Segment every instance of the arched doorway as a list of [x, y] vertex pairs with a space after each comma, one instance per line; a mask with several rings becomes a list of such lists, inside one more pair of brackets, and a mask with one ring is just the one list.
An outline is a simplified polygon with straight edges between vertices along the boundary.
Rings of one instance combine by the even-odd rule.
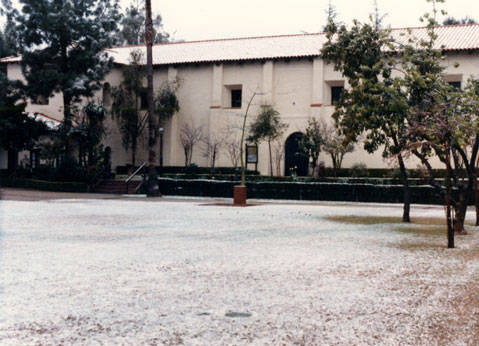
[[288, 137], [285, 143], [285, 176], [290, 176], [293, 170], [295, 170], [298, 176], [307, 176], [308, 174], [309, 158], [305, 155], [301, 153], [300, 148], [300, 142], [304, 135], [300, 132], [295, 132]]

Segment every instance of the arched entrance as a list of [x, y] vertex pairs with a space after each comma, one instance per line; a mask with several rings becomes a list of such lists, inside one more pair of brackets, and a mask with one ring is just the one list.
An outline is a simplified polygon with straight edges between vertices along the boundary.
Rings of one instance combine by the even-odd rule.
[[308, 174], [309, 158], [305, 155], [301, 153], [300, 148], [300, 142], [304, 135], [300, 132], [295, 132], [288, 137], [285, 143], [285, 176], [290, 176], [293, 170], [295, 170], [298, 176], [307, 176]]

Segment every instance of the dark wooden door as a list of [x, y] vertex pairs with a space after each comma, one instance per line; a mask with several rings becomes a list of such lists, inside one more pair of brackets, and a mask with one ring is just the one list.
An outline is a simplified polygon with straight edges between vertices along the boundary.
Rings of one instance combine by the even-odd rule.
[[308, 176], [308, 168], [309, 158], [300, 151], [300, 142], [304, 134], [297, 132], [290, 135], [286, 141], [285, 146], [285, 176], [290, 176], [294, 170], [298, 176]]

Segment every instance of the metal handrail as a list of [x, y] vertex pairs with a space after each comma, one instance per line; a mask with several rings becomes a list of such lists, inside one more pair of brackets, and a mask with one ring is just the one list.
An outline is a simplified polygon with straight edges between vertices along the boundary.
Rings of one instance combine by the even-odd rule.
[[126, 192], [128, 195], [128, 187], [129, 183], [147, 164], [147, 162], [144, 162], [138, 169], [125, 180], [126, 186]]
[[137, 175], [138, 175], [139, 172], [146, 166], [147, 162], [144, 162], [134, 173], [125, 180], [126, 183], [128, 183]]

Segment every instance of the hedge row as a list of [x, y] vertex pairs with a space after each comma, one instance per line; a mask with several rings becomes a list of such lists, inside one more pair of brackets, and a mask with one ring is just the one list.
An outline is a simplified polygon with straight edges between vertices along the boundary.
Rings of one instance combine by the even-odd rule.
[[20, 167], [12, 172], [5, 170], [0, 171], [0, 177], [8, 179], [14, 178], [19, 179], [31, 179], [43, 181], [56, 182], [89, 182], [101, 169], [101, 167], [92, 167], [87, 169], [77, 165], [66, 165], [59, 168], [43, 165], [33, 169], [28, 169]]
[[[332, 168], [327, 168], [322, 173], [321, 177], [317, 179], [309, 177], [300, 177], [297, 179], [308, 181], [322, 181], [332, 179], [343, 179], [347, 178], [354, 179], [362, 178], [369, 179], [374, 178], [394, 180], [400, 182], [400, 173], [398, 169], [383, 168], [373, 169], [344, 168], [338, 169], [335, 173]], [[187, 167], [181, 166], [166, 166], [161, 169], [157, 167], [158, 173], [163, 175], [171, 177], [184, 175], [188, 178], [196, 177], [201, 178], [215, 176], [216, 179], [220, 176], [239, 176], [240, 172], [238, 168], [226, 167], [221, 167], [215, 168], [214, 173], [211, 172], [211, 168], [207, 167], [200, 167], [192, 165]], [[246, 174], [252, 176], [256, 176], [260, 179], [264, 180], [283, 181], [291, 180], [290, 177], [276, 177], [260, 176], [259, 172], [247, 170]], [[424, 180], [424, 171], [413, 169], [408, 169], [408, 177], [414, 179], [420, 179]], [[131, 170], [131, 166], [116, 166], [116, 174], [125, 175]], [[436, 178], [445, 178], [445, 169], [434, 169], [433, 173]], [[465, 171], [462, 175], [465, 176]]]
[[[337, 169], [336, 174], [332, 168], [326, 168], [324, 176], [329, 177], [359, 177], [382, 178], [395, 178], [400, 179], [400, 173], [399, 169], [383, 168], [367, 168], [363, 169], [353, 168], [347, 168]], [[407, 172], [409, 178], [423, 178], [425, 173], [423, 170], [413, 169], [408, 169]], [[446, 175], [445, 169], [433, 169], [433, 175], [437, 178], [444, 178]], [[460, 176], [466, 176], [465, 171]]]
[[47, 191], [64, 192], [76, 192], [80, 193], [87, 192], [87, 184], [79, 182], [52, 182], [48, 181], [31, 179], [13, 178], [7, 179], [1, 179], [0, 186], [5, 187], [21, 188]]
[[[297, 182], [310, 183], [314, 182], [331, 183], [354, 184], [392, 185], [402, 185], [401, 179], [395, 178], [374, 178], [364, 177], [360, 178], [350, 177], [339, 177], [335, 178], [333, 177], [323, 178], [301, 177], [292, 178], [292, 177], [275, 177], [255, 175], [246, 175], [246, 181], [251, 182]], [[200, 174], [196, 175], [190, 174], [163, 174], [160, 176], [164, 178], [193, 180], [198, 179], [212, 180], [229, 181], [240, 181], [240, 175], [208, 174]], [[427, 180], [420, 178], [411, 178], [408, 180], [410, 185], [427, 185]], [[436, 179], [440, 182], [443, 179]]]
[[[403, 203], [403, 187], [399, 185], [347, 184], [333, 183], [276, 182], [247, 182], [248, 198], [267, 199], [313, 200], [322, 201], [342, 201], [388, 203]], [[238, 181], [194, 180], [159, 178], [161, 194], [168, 195], [196, 196], [209, 197], [233, 197], [233, 186], [238, 185]], [[0, 185], [4, 187], [11, 187], [63, 192], [87, 192], [87, 184], [74, 182], [52, 182], [30, 179], [9, 178], [11, 179], [2, 179]], [[443, 199], [434, 188], [427, 186], [411, 186], [411, 203], [422, 204], [443, 204]]]
[[[247, 182], [247, 198], [270, 199], [310, 200], [323, 201], [374, 202], [379, 203], [403, 203], [403, 187], [399, 185], [348, 184], [328, 183], [275, 182]], [[233, 197], [233, 188], [239, 182], [227, 181], [197, 180], [188, 180], [160, 178], [160, 191], [165, 195], [197, 196], [206, 197]], [[411, 186], [411, 203], [422, 204], [443, 204], [443, 199], [434, 188], [427, 186]]]

